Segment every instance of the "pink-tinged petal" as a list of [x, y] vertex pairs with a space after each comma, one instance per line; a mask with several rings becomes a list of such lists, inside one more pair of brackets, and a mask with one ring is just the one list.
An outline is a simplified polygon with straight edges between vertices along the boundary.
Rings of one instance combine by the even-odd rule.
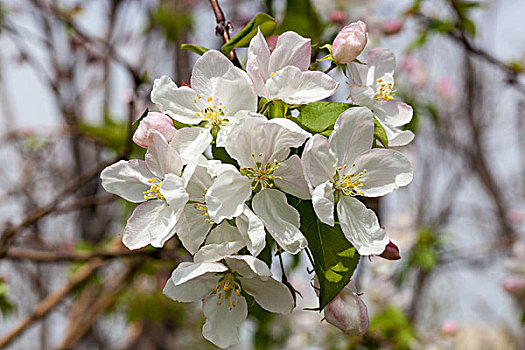
[[395, 68], [395, 55], [391, 50], [382, 48], [373, 49], [368, 52], [368, 58], [367, 62], [368, 66], [373, 67], [374, 71], [375, 80], [385, 76], [393, 76]]
[[265, 189], [254, 196], [252, 202], [252, 206], [255, 213], [263, 222], [268, 231], [280, 246], [288, 252], [292, 254], [296, 254], [307, 246], [307, 240], [299, 229], [300, 225], [300, 219], [298, 211], [287, 203], [286, 197], [284, 193], [280, 191], [272, 189]]
[[374, 89], [370, 86], [364, 85], [358, 85], [354, 83], [351, 87], [350, 95], [352, 102], [358, 105], [370, 108], [374, 108], [375, 104], [375, 93]]
[[164, 137], [160, 134], [154, 131], [152, 134], [152, 143], [148, 149], [145, 156], [145, 161], [148, 167], [157, 177], [162, 178], [169, 173], [180, 175], [182, 171], [183, 163], [178, 152], [171, 148]]
[[352, 77], [352, 81], [354, 85], [360, 86], [364, 86], [371, 85], [372, 81], [372, 80], [369, 81], [368, 73], [369, 71], [369, 66], [366, 64], [354, 62], [353, 62], [348, 65]]
[[138, 249], [146, 246], [150, 244], [155, 247], [162, 247], [165, 242], [175, 234], [175, 225], [178, 219], [177, 213], [169, 208], [165, 201], [159, 200], [150, 200], [139, 205], [134, 211], [132, 215], [128, 220], [123, 232], [123, 244], [130, 249]]
[[334, 61], [338, 64], [347, 64], [351, 62], [361, 54], [365, 47], [367, 42], [367, 28], [365, 23], [361, 21], [358, 21], [345, 26], [337, 35], [332, 44], [332, 54]]
[[274, 173], [274, 184], [280, 189], [285, 192], [293, 195], [301, 199], [307, 200], [311, 199], [311, 189], [305, 178], [301, 159], [297, 155], [293, 155], [285, 161], [281, 163], [279, 168]]
[[294, 66], [298, 68], [302, 71], [307, 71], [309, 67], [311, 58], [311, 40], [303, 37], [294, 32], [286, 32], [280, 35], [277, 41], [276, 46], [270, 57], [269, 64], [269, 73], [276, 72], [288, 66]]
[[207, 321], [203, 327], [203, 337], [222, 349], [239, 343], [238, 328], [246, 318], [248, 313], [247, 308], [247, 304], [243, 296], [236, 296], [234, 292], [229, 300], [233, 303], [235, 303], [235, 307], [229, 305], [223, 299], [220, 303], [217, 294], [207, 297], [204, 302], [203, 307], [203, 311]]
[[302, 156], [303, 171], [306, 178], [312, 187], [316, 187], [325, 182], [333, 179], [336, 172], [337, 160], [330, 152], [328, 139], [322, 135], [316, 134], [306, 143]]
[[243, 214], [236, 218], [236, 225], [244, 239], [246, 243], [247, 248], [252, 255], [256, 257], [264, 249], [265, 243], [266, 233], [263, 222], [245, 205], [244, 209]]
[[214, 183], [207, 192], [205, 197], [210, 218], [215, 222], [220, 222], [224, 219], [230, 219], [238, 216], [244, 211], [244, 204], [251, 194], [251, 182], [247, 177], [243, 176], [237, 171], [228, 171], [223, 172], [220, 176], [216, 178]]
[[374, 212], [358, 200], [352, 197], [342, 196], [337, 205], [338, 218], [344, 235], [357, 250], [360, 255], [377, 255], [382, 253], [389, 241], [389, 239], [385, 232], [379, 225], [377, 217]]
[[317, 71], [302, 71], [298, 68], [294, 66], [288, 66], [278, 71], [265, 83], [268, 90], [268, 98], [273, 99], [279, 99], [291, 104], [304, 104], [321, 100], [326, 98], [334, 94], [339, 84], [328, 75]]
[[237, 252], [246, 245], [238, 229], [225, 221], [224, 221], [212, 230], [206, 239], [205, 243], [194, 256], [194, 262], [207, 261], [211, 262], [218, 261]]
[[374, 135], [374, 125], [373, 114], [367, 107], [352, 107], [341, 114], [335, 123], [334, 130], [329, 137], [330, 149], [334, 153], [338, 160], [338, 166], [344, 166], [351, 167], [356, 158], [364, 152], [371, 149]]
[[167, 174], [159, 189], [160, 193], [164, 196], [166, 201], [171, 209], [176, 212], [181, 211], [184, 206], [187, 202], [190, 197], [186, 191], [184, 182], [182, 178], [176, 175], [172, 174]]
[[312, 199], [312, 203], [316, 214], [320, 221], [334, 227], [334, 202], [333, 187], [332, 182], [328, 181], [318, 186], [313, 190]]
[[135, 160], [126, 161], [122, 160], [105, 168], [101, 173], [102, 186], [107, 192], [115, 194], [125, 199], [134, 203], [139, 203], [144, 201], [144, 191], [147, 191], [152, 185], [147, 181], [155, 176], [149, 170], [144, 161], [133, 159]]
[[265, 280], [270, 278], [272, 275], [271, 271], [266, 264], [262, 261], [252, 256], [248, 255], [233, 255], [235, 256], [226, 257], [225, 259], [226, 263], [230, 268], [233, 271], [240, 274], [240, 276], [248, 279], [253, 278], [257, 276]]
[[[410, 161], [400, 152], [394, 150], [377, 148], [368, 151], [359, 156], [355, 161], [356, 166], [349, 169], [348, 171], [355, 174], [364, 173], [360, 180], [364, 185], [360, 188], [366, 197], [376, 197], [385, 195], [400, 187], [406, 186], [412, 181], [413, 175], [412, 167]], [[364, 171], [366, 168], [366, 174]]]
[[386, 103], [374, 106], [374, 112], [378, 118], [382, 120], [385, 123], [392, 126], [397, 127], [404, 125], [408, 123], [412, 120], [413, 115], [413, 111], [412, 107], [402, 102], [394, 100], [392, 100]]
[[204, 241], [211, 228], [210, 222], [205, 220], [208, 216], [204, 215], [205, 211], [200, 209], [193, 204], [186, 204], [176, 225], [177, 234], [183, 245], [190, 254], [194, 254], [199, 248]]
[[197, 98], [197, 93], [191, 88], [184, 86], [178, 87], [168, 76], [163, 76], [160, 78], [155, 80], [151, 94], [151, 100], [160, 108], [162, 112], [167, 114], [177, 121], [187, 124], [197, 124], [204, 120], [196, 115], [201, 111], [194, 102]]
[[325, 307], [324, 311], [324, 315], [327, 322], [342, 330], [346, 334], [362, 336], [366, 333], [369, 327], [369, 319], [367, 309], [364, 303], [356, 293], [351, 291], [347, 286]]
[[241, 277], [240, 280], [242, 288], [245, 292], [252, 296], [259, 305], [266, 310], [274, 313], [289, 314], [293, 311], [294, 305], [294, 300], [288, 288], [283, 284], [272, 278], [262, 279], [257, 276], [253, 278], [245, 278]]
[[170, 278], [164, 288], [163, 293], [167, 296], [176, 301], [183, 302], [188, 302], [199, 301], [209, 294], [218, 284], [221, 277], [219, 273], [227, 270], [227, 267], [222, 264], [213, 262], [194, 263], [186, 262], [181, 262], [173, 272]]
[[152, 135], [151, 131], [155, 130], [164, 136], [167, 141], [170, 142], [175, 134], [177, 130], [174, 126], [172, 119], [166, 115], [162, 113], [156, 112], [149, 112], [145, 118], [140, 121], [139, 125], [132, 138], [135, 143], [140, 146], [146, 148], [153, 142], [151, 139]]
[[[236, 67], [221, 53], [211, 49], [198, 59], [193, 68], [191, 82], [194, 89], [204, 95], [204, 106], [222, 103], [223, 111], [226, 116], [232, 115], [241, 110], [246, 110], [255, 112], [257, 108], [257, 98], [250, 78], [247, 73]], [[213, 98], [207, 103], [209, 97]]]
[[210, 144], [213, 138], [208, 130], [203, 128], [182, 128], [176, 132], [169, 146], [179, 154], [183, 164], [187, 164], [196, 160], [206, 149]]
[[266, 96], [267, 94], [265, 84], [266, 81], [270, 76], [269, 68], [270, 52], [266, 41], [259, 28], [257, 35], [251, 40], [248, 51], [248, 56], [246, 70], [253, 82], [255, 89], [259, 95]]

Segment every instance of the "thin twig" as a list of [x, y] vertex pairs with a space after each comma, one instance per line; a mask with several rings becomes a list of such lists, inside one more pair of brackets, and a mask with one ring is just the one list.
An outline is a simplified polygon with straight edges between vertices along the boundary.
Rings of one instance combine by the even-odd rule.
[[[217, 0], [209, 0], [216, 18], [217, 25], [216, 28], [216, 34], [223, 38], [224, 43], [230, 42], [230, 36], [229, 31], [231, 28], [231, 23], [227, 21], [221, 8]], [[239, 62], [234, 49], [232, 49], [228, 56], [228, 57], [236, 66], [241, 67], [240, 62]]]

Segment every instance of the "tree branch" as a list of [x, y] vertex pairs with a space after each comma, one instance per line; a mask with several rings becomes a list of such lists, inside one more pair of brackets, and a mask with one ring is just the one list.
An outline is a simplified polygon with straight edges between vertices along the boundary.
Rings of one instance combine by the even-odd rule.
[[[216, 35], [221, 36], [225, 44], [230, 40], [229, 30], [231, 29], [231, 23], [226, 20], [223, 12], [217, 0], [209, 0], [216, 18], [217, 25], [216, 28]], [[228, 56], [228, 57], [235, 65], [239, 67], [241, 66], [236, 55], [235, 50], [232, 49]]]

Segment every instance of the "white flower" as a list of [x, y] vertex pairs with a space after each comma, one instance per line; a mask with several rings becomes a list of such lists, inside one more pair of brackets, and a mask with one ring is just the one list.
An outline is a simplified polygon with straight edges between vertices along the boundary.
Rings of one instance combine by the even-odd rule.
[[287, 287], [271, 277], [271, 272], [265, 263], [251, 256], [239, 256], [225, 257], [225, 264], [216, 262], [182, 263], [176, 268], [164, 288], [163, 293], [174, 300], [181, 302], [191, 302], [204, 300], [203, 310], [206, 317], [206, 322], [203, 328], [204, 337], [219, 347], [224, 348], [239, 343], [238, 328], [247, 316], [247, 303], [241, 291], [252, 296], [259, 305], [270, 312], [288, 314], [292, 312], [294, 305], [293, 297]]
[[[210, 50], [200, 57], [193, 67], [191, 79], [191, 87], [185, 86], [178, 87], [169, 77], [165, 76], [155, 80], [150, 100], [158, 105], [162, 112], [168, 114], [177, 121], [187, 124], [197, 124], [210, 129], [215, 127], [220, 128], [225, 125], [239, 111], [243, 110], [256, 112], [257, 106], [257, 98], [251, 80], [245, 72], [234, 66], [221, 52]], [[219, 139], [221, 131], [219, 130]]]
[[135, 210], [126, 225], [123, 234], [123, 242], [129, 249], [137, 249], [150, 244], [156, 247], [161, 247], [175, 232], [175, 226], [189, 197], [185, 188], [192, 174], [194, 165], [190, 164], [190, 159], [194, 159], [206, 149], [211, 141], [211, 136], [205, 130], [197, 128], [185, 128], [175, 132], [172, 142], [169, 145], [163, 135], [155, 131], [151, 131], [150, 143], [144, 161], [140, 160], [120, 161], [104, 169], [101, 173], [102, 185], [106, 191], [116, 194], [133, 203], [142, 203]]
[[279, 99], [291, 104], [303, 104], [321, 100], [334, 94], [339, 84], [326, 74], [316, 71], [308, 71], [311, 57], [310, 39], [306, 39], [293, 32], [286, 32], [279, 36], [275, 49], [271, 53], [263, 35], [259, 30], [257, 35], [250, 41], [247, 64], [247, 71], [253, 81], [256, 93], [269, 99]]
[[353, 62], [349, 64], [353, 80], [350, 95], [353, 102], [361, 106], [366, 106], [372, 110], [385, 130], [388, 138], [389, 146], [401, 146], [406, 145], [412, 141], [414, 134], [408, 130], [400, 130], [399, 127], [410, 122], [413, 115], [412, 107], [400, 101], [394, 100], [394, 96], [397, 91], [393, 90], [394, 82], [395, 56], [393, 52], [389, 50], [380, 48], [368, 51], [368, 60], [367, 64], [362, 64]]
[[295, 254], [307, 245], [306, 239], [299, 229], [300, 220], [298, 211], [288, 204], [284, 193], [275, 189], [271, 189], [274, 185], [284, 191], [303, 199], [310, 199], [310, 189], [304, 175], [300, 158], [296, 154], [287, 159], [291, 147], [299, 147], [311, 135], [291, 121], [283, 118], [268, 120], [261, 115], [257, 117], [249, 116], [235, 125], [231, 132], [236, 137], [230, 137], [224, 145], [229, 155], [239, 163], [241, 171], [229, 170], [222, 172], [206, 193], [207, 208], [211, 219], [217, 221], [238, 216], [245, 210], [245, 203], [250, 197], [252, 192], [256, 192], [252, 199], [252, 206], [255, 213], [262, 221], [277, 243], [290, 253]]
[[334, 213], [335, 202], [337, 202], [337, 212], [340, 225], [345, 236], [356, 248], [360, 255], [381, 254], [390, 240], [379, 225], [376, 215], [372, 210], [366, 208], [355, 196], [378, 197], [391, 192], [398, 187], [407, 185], [412, 179], [412, 167], [407, 158], [398, 151], [379, 148], [371, 149], [373, 141], [373, 115], [369, 109], [364, 107], [353, 107], [341, 114], [329, 139], [317, 134], [306, 143], [302, 158], [305, 176], [313, 188], [312, 201], [316, 214], [321, 221], [333, 226], [335, 222]]
[[[245, 246], [255, 257], [261, 252], [265, 244], [265, 233], [263, 224], [246, 205], [243, 210], [236, 218], [236, 227], [230, 225], [224, 221], [213, 222], [209, 217], [205, 195], [215, 178], [227, 170], [237, 170], [233, 165], [223, 164], [217, 160], [208, 160], [201, 154], [194, 172], [186, 187], [189, 197], [189, 201], [185, 206], [176, 227], [177, 233], [183, 245], [191, 254], [195, 254], [195, 261], [216, 261], [234, 253]], [[219, 225], [208, 234], [214, 223]], [[199, 249], [206, 238], [205, 246]]]

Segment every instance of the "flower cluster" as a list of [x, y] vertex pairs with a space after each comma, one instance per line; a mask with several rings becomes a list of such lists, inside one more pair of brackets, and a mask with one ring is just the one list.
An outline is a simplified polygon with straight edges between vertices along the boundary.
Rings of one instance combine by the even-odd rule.
[[[207, 320], [203, 329], [204, 337], [222, 348], [238, 343], [238, 327], [248, 315], [246, 297], [250, 296], [262, 307], [270, 312], [291, 313], [295, 304], [292, 288], [276, 280], [265, 262], [257, 258], [271, 237], [281, 251], [296, 255], [310, 244], [301, 228], [300, 211], [291, 203], [310, 201], [319, 222], [332, 226], [337, 225], [360, 255], [381, 255], [390, 241], [374, 212], [363, 205], [362, 197], [379, 197], [411, 182], [412, 166], [402, 152], [384, 147], [373, 136], [378, 123], [385, 131], [389, 146], [404, 146], [413, 139], [413, 133], [398, 128], [411, 120], [412, 108], [394, 99], [394, 56], [389, 50], [369, 50], [367, 64], [354, 61], [366, 44], [366, 26], [361, 22], [353, 27], [360, 32], [351, 41], [339, 37], [334, 45], [339, 62], [348, 62], [353, 79], [351, 95], [354, 104], [340, 115], [327, 133], [317, 133], [303, 126], [294, 115], [305, 106], [332, 96], [340, 84], [323, 72], [309, 70], [311, 61], [311, 42], [296, 33], [287, 32], [279, 36], [272, 51], [260, 30], [250, 41], [246, 70], [236, 67], [221, 51], [209, 50], [196, 61], [189, 85], [177, 86], [167, 75], [155, 80], [151, 98], [161, 112], [152, 112], [142, 119], [133, 139], [138, 145], [147, 149], [144, 160], [121, 161], [106, 168], [101, 175], [102, 185], [107, 191], [139, 204], [126, 224], [122, 241], [130, 250], [148, 246], [160, 247], [175, 234], [184, 247], [193, 257], [193, 261], [180, 263], [166, 284], [164, 294], [179, 302], [204, 301], [203, 310]], [[268, 106], [276, 101], [285, 106], [284, 113], [276, 117]], [[348, 320], [366, 321], [349, 314]], [[176, 130], [173, 120], [185, 126]], [[352, 45], [348, 49], [337, 45]], [[343, 57], [348, 52], [352, 57]]]

